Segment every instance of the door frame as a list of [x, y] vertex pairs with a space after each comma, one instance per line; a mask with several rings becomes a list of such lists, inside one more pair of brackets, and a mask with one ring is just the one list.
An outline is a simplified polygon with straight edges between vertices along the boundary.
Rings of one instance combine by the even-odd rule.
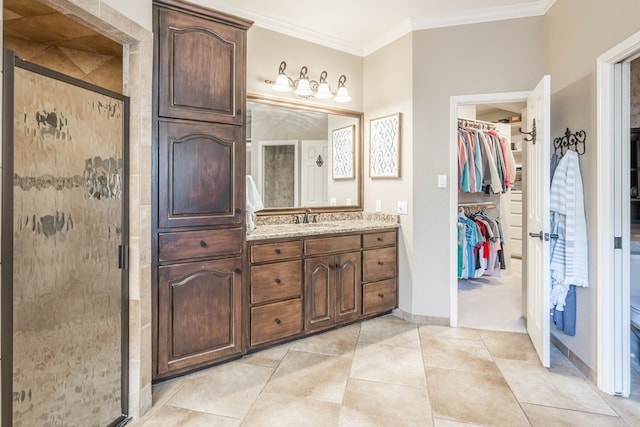
[[[449, 237], [449, 247], [453, 250], [457, 245], [457, 177], [458, 170], [457, 133], [457, 129], [458, 107], [463, 105], [480, 104], [488, 104], [504, 102], [526, 102], [531, 90], [526, 91], [508, 92], [452, 96], [450, 96], [450, 142], [449, 146], [450, 150], [449, 155], [450, 160], [449, 171], [450, 180], [449, 191], [449, 217], [450, 221], [449, 228], [450, 232]], [[450, 279], [450, 327], [458, 327], [458, 294], [457, 261], [454, 256], [450, 265], [449, 275]], [[523, 275], [523, 290], [526, 282], [526, 277]], [[526, 296], [527, 295], [523, 295], [523, 300]], [[523, 230], [525, 229], [523, 222]]]
[[[630, 392], [630, 314], [629, 240], [630, 228], [627, 202], [630, 196], [629, 186], [624, 184], [629, 178], [618, 174], [628, 171], [629, 151], [624, 145], [630, 137], [621, 129], [630, 128], [629, 93], [629, 62], [640, 54], [640, 32], [637, 32], [597, 58], [597, 142], [596, 146], [597, 220], [596, 246], [598, 265], [596, 270], [597, 298], [597, 386], [606, 393], [617, 395], [628, 396]], [[614, 250], [615, 236], [622, 237], [622, 251]]]

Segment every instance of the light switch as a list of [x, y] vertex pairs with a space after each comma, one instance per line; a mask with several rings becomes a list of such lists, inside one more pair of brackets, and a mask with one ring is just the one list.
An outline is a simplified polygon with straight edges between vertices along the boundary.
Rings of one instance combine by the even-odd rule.
[[380, 200], [376, 200], [375, 203], [375, 211], [377, 212], [381, 212], [382, 210], [382, 201]]
[[400, 214], [404, 214], [404, 215], [408, 214], [408, 202], [406, 201], [398, 201], [397, 204], [397, 213]]
[[447, 175], [438, 175], [438, 188], [447, 188]]

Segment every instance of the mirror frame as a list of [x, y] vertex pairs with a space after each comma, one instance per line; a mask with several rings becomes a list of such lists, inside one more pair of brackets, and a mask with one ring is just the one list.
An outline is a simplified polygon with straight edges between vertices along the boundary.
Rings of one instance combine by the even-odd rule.
[[[364, 197], [363, 166], [364, 160], [363, 156], [364, 150], [364, 113], [356, 111], [304, 103], [292, 100], [288, 100], [266, 96], [261, 94], [247, 93], [246, 98], [246, 102], [250, 102], [289, 108], [318, 112], [356, 118], [359, 122], [359, 130], [356, 135], [360, 141], [356, 150], [358, 158], [356, 171], [357, 187], [357, 205], [330, 206], [312, 207], [314, 212], [321, 213], [362, 211]], [[295, 214], [304, 213], [308, 207], [302, 206], [298, 207], [269, 208], [254, 212], [258, 216], [272, 215]]]

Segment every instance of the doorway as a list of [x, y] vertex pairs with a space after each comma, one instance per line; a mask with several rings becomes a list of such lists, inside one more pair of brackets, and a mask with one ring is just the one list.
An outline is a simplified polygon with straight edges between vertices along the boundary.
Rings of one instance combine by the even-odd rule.
[[[526, 102], [503, 102], [497, 103], [460, 105], [458, 111], [458, 126], [463, 158], [469, 142], [481, 143], [484, 149], [480, 151], [484, 164], [482, 186], [477, 181], [472, 189], [463, 189], [458, 193], [459, 227], [466, 232], [472, 227], [485, 241], [481, 243], [483, 251], [474, 261], [481, 261], [482, 267], [474, 272], [459, 268], [472, 262], [464, 254], [458, 269], [458, 326], [465, 327], [510, 332], [526, 333], [522, 304], [522, 167], [522, 136], [518, 130], [523, 126], [522, 117], [526, 110]], [[508, 165], [508, 176], [504, 175], [504, 180], [497, 180], [494, 172], [493, 178], [487, 167], [491, 164], [489, 157], [494, 161], [502, 159], [501, 164]], [[468, 252], [459, 242], [458, 252]], [[500, 147], [506, 150], [497, 152]]]
[[606, 393], [628, 397], [632, 391], [630, 306], [631, 302], [631, 244], [632, 186], [630, 162], [631, 152], [631, 105], [630, 98], [631, 62], [640, 56], [640, 31], [599, 57], [597, 61], [597, 121], [598, 125], [597, 164], [597, 180], [599, 184], [597, 194], [597, 220], [598, 224], [597, 245], [599, 264], [597, 271], [597, 283], [610, 285], [597, 287], [597, 385]]

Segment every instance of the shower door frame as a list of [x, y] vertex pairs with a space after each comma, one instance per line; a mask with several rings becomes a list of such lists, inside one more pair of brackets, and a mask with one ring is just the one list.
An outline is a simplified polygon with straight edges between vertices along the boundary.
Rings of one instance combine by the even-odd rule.
[[121, 307], [120, 311], [121, 371], [121, 415], [111, 422], [108, 426], [122, 426], [130, 420], [128, 416], [129, 374], [129, 230], [129, 136], [130, 104], [129, 97], [20, 59], [11, 51], [3, 49], [3, 64], [2, 139], [2, 192], [1, 233], [3, 237], [0, 248], [1, 254], [0, 327], [0, 361], [1, 427], [12, 427], [13, 415], [13, 273], [14, 218], [14, 103], [15, 67], [19, 68], [122, 101], [122, 201], [121, 205], [122, 237], [119, 247], [117, 263], [121, 271]]

